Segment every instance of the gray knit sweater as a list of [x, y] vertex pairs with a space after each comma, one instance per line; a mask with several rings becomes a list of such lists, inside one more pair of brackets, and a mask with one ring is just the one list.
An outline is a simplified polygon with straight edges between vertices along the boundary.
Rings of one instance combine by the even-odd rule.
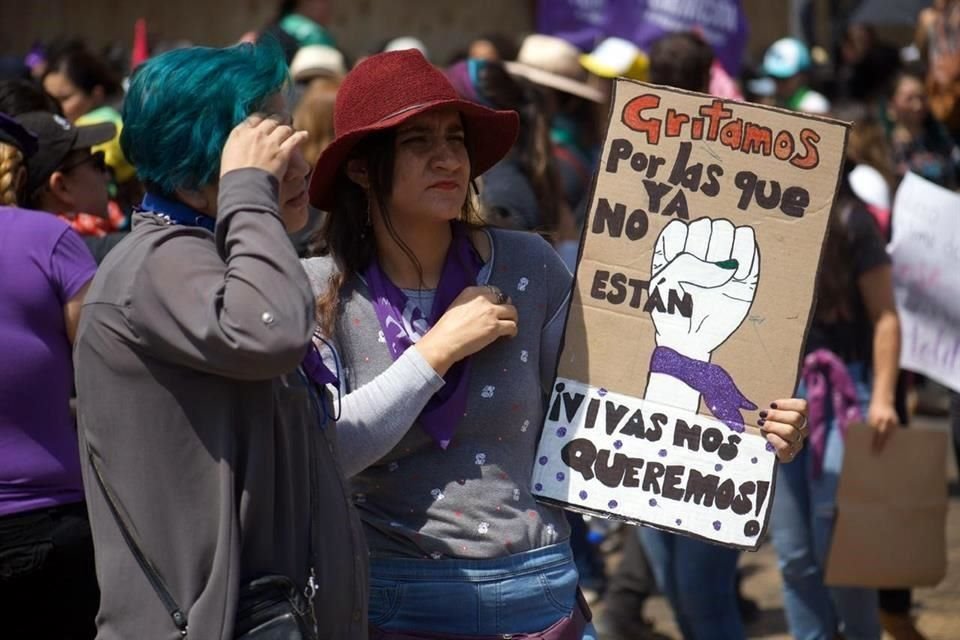
[[[548, 243], [532, 233], [490, 229], [491, 257], [479, 275], [479, 284], [493, 284], [510, 295], [519, 312], [519, 334], [514, 338], [502, 338], [473, 356], [467, 409], [448, 450], [441, 450], [416, 423], [417, 415], [444, 382], [414, 348], [409, 349], [394, 362], [380, 334], [380, 328], [366, 284], [356, 275], [340, 289], [341, 304], [334, 343], [342, 363], [345, 389], [338, 438], [346, 474], [353, 475], [353, 499], [365, 526], [372, 556], [494, 558], [538, 548], [566, 539], [569, 532], [563, 512], [535, 502], [528, 486], [543, 417], [546, 388], [551, 382], [562, 333], [571, 275]], [[329, 257], [303, 261], [316, 294], [326, 289], [335, 266]]]

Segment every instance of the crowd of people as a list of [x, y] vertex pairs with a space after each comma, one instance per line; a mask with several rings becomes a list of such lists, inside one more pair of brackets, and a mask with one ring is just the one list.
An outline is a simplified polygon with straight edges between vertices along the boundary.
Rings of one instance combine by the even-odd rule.
[[[529, 485], [546, 397], [554, 377], [582, 228], [589, 210], [614, 78], [623, 77], [853, 121], [845, 165], [817, 285], [818, 299], [795, 398], [768, 398], [760, 425], [781, 461], [769, 535], [779, 560], [789, 631], [799, 639], [917, 639], [909, 591], [827, 587], [824, 579], [847, 423], [863, 420], [874, 430], [874, 447], [896, 446], [896, 428], [909, 423], [919, 378], [899, 370], [900, 331], [887, 252], [897, 185], [909, 171], [949, 189], [960, 188], [960, 0], [944, 0], [921, 15], [911, 56], [880, 41], [868, 25], [851, 25], [830, 66], [798, 38], [771, 44], [754, 79], [730, 77], [700, 33], [665, 35], [645, 51], [621, 38], [607, 38], [587, 52], [556, 36], [485, 34], [441, 64], [415, 36], [400, 36], [351, 61], [330, 31], [328, 2], [285, 1], [272, 24], [227, 49], [179, 45], [124, 68], [80, 41], [37, 46], [0, 84], [0, 505], [0, 600], [16, 614], [4, 620], [4, 637], [71, 638], [355, 638], [656, 638], [642, 605], [653, 592], [665, 594], [687, 640], [744, 638], [755, 607], [739, 593], [738, 551], [651, 528], [620, 526], [621, 561], [607, 576], [594, 522], [537, 501]], [[604, 616], [591, 621], [590, 603], [603, 596]], [[520, 278], [530, 280], [523, 295], [512, 295]]]

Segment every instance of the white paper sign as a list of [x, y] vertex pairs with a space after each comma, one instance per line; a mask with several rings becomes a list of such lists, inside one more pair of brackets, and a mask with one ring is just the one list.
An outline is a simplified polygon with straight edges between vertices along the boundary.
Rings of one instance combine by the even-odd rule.
[[923, 374], [960, 393], [960, 196], [913, 174], [907, 174], [897, 192], [894, 209], [892, 241], [888, 249], [893, 261], [894, 284], [902, 334], [901, 367]]
[[532, 480], [534, 493], [542, 499], [558, 501], [566, 508], [692, 535], [717, 543], [753, 550], [758, 547], [769, 517], [777, 459], [762, 436], [749, 432], [737, 433], [710, 417], [600, 389], [573, 380], [558, 378], [553, 390]]

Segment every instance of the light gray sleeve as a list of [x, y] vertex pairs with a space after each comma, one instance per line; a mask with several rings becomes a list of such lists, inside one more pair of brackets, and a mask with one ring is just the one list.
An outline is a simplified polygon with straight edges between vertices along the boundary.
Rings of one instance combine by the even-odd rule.
[[347, 477], [352, 477], [378, 461], [397, 445], [410, 428], [434, 393], [443, 387], [444, 381], [425, 360], [416, 348], [409, 348], [385, 371], [363, 386], [343, 396], [340, 419], [337, 423], [337, 437], [341, 463]]

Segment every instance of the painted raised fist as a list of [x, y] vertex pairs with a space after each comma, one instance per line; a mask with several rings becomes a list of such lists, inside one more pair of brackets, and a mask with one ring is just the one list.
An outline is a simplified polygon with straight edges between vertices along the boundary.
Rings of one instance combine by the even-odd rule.
[[690, 358], [706, 362], [710, 360], [710, 354], [736, 331], [746, 317], [754, 300], [760, 273], [760, 256], [753, 228], [747, 226], [735, 227], [729, 220], [702, 218], [688, 224], [680, 220], [673, 220], [660, 232], [653, 254], [649, 294], [662, 302], [651, 314], [655, 326], [657, 345], [668, 347]]

